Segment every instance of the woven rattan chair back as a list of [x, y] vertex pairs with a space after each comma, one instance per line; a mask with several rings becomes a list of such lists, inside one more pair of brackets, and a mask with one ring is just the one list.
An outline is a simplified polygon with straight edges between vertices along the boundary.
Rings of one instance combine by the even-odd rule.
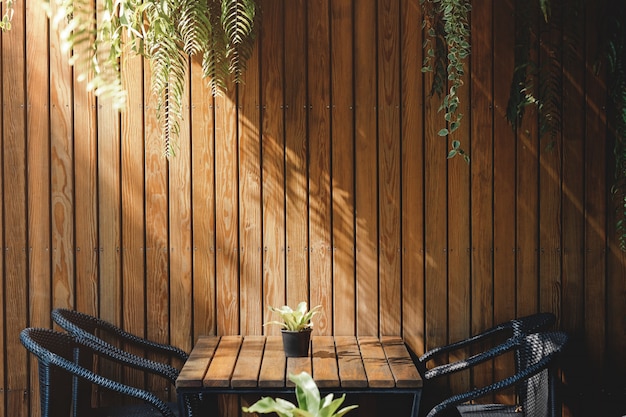
[[[20, 340], [27, 350], [34, 354], [38, 360], [41, 411], [41, 417], [73, 417], [116, 416], [175, 417], [178, 411], [175, 404], [167, 404], [153, 394], [140, 388], [129, 386], [93, 371], [94, 364], [108, 362], [122, 363], [115, 352], [110, 356], [78, 340], [70, 334], [48, 329], [26, 328], [20, 334]], [[138, 405], [101, 408], [92, 407], [92, 396], [96, 385], [98, 391], [110, 391], [142, 401]], [[132, 368], [145, 370], [141, 366]]]

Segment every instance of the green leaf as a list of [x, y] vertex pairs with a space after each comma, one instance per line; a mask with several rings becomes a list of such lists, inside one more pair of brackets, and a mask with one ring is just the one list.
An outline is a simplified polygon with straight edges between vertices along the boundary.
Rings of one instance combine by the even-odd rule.
[[448, 129], [444, 128], [442, 128], [438, 133], [439, 136], [447, 136], [449, 132]]

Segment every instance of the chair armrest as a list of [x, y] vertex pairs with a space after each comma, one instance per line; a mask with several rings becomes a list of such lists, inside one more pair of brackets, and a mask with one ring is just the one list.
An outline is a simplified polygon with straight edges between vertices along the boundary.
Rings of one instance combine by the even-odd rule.
[[424, 379], [431, 379], [470, 368], [478, 364], [494, 358], [512, 350], [518, 345], [520, 338], [510, 338], [504, 342], [484, 352], [479, 353], [468, 358], [438, 366], [428, 370], [425, 372]]

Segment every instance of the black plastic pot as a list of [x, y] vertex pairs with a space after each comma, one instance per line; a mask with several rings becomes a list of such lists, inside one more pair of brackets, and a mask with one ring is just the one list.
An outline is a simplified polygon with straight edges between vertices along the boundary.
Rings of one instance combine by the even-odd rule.
[[281, 330], [285, 355], [287, 357], [303, 357], [308, 356], [310, 340], [312, 329], [308, 328], [301, 331], [295, 331]]

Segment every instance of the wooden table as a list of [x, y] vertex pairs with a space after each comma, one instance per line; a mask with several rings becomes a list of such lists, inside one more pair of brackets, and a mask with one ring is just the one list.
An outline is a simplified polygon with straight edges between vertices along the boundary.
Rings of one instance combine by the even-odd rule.
[[277, 396], [294, 393], [294, 385], [288, 378], [288, 374], [306, 371], [312, 375], [322, 393], [349, 394], [399, 394], [412, 396], [411, 416], [418, 416], [422, 380], [402, 339], [398, 337], [384, 337], [312, 336], [309, 357], [293, 358], [284, 358], [281, 336], [200, 336], [176, 380], [176, 389], [181, 406], [192, 397], [201, 394], [257, 394], [267, 396]]

